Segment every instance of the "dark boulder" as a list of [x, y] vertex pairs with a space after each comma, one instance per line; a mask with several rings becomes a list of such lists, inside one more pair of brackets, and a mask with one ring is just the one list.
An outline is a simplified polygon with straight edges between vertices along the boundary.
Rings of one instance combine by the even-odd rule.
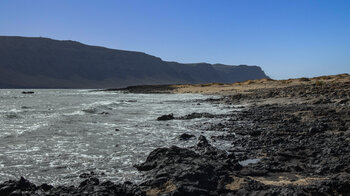
[[9, 195], [12, 193], [16, 192], [17, 194], [22, 192], [23, 191], [34, 191], [38, 188], [35, 185], [22, 177], [17, 181], [11, 180], [7, 181], [1, 184], [0, 185], [0, 195]]
[[52, 189], [54, 187], [51, 185], [49, 185], [45, 183], [41, 185], [37, 188], [41, 189], [46, 192]]
[[164, 121], [176, 119], [175, 118], [173, 115], [174, 114], [169, 114], [167, 115], [163, 115], [157, 118], [158, 121]]
[[127, 196], [146, 196], [145, 192], [141, 190], [138, 186], [133, 184], [130, 182], [125, 182], [122, 184], [115, 184], [109, 181], [104, 182], [100, 183], [99, 179], [92, 177], [87, 179], [80, 183], [79, 187], [69, 186], [60, 186], [54, 187], [50, 185], [44, 184], [37, 187], [36, 185], [21, 177], [21, 179], [17, 181], [11, 180], [0, 184], [0, 196], [15, 195], [101, 195], [112, 196], [116, 195]]
[[202, 135], [200, 135], [200, 137], [198, 139], [199, 141], [197, 145], [197, 148], [201, 149], [211, 147], [211, 146], [206, 138]]
[[181, 140], [188, 140], [195, 137], [195, 135], [184, 133], [180, 135], [179, 138]]
[[140, 171], [144, 172], [145, 176], [145, 181], [140, 186], [157, 188], [160, 189], [166, 184], [170, 182], [177, 188], [171, 191], [173, 195], [204, 195], [217, 194], [217, 191], [221, 191], [225, 192], [224, 186], [231, 181], [230, 173], [241, 168], [234, 156], [228, 154], [212, 146], [204, 136], [200, 136], [198, 144], [188, 149], [175, 146], [168, 148], [159, 148], [151, 152], [144, 163], [134, 166]]
[[22, 94], [34, 94], [34, 92], [32, 91], [22, 91]]
[[198, 118], [214, 118], [215, 116], [215, 115], [208, 113], [199, 113], [195, 112], [190, 114], [177, 118], [181, 120], [188, 120]]

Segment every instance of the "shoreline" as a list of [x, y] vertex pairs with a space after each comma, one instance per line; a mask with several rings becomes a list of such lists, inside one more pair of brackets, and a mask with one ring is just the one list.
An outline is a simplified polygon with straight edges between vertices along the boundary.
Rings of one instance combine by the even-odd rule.
[[[225, 140], [233, 143], [227, 152], [213, 147], [208, 139], [203, 136], [197, 138], [184, 135], [184, 139], [198, 140], [198, 144], [189, 148], [180, 148], [175, 146], [168, 148], [158, 148], [151, 152], [145, 162], [134, 166], [146, 176], [142, 183], [135, 185], [128, 181], [118, 185], [108, 181], [100, 183], [93, 175], [86, 175], [86, 180], [81, 183], [79, 187], [53, 187], [49, 185], [36, 186], [24, 179], [17, 181], [8, 181], [0, 184], [0, 193], [6, 195], [13, 193], [46, 195], [47, 194], [100, 194], [113, 195], [117, 194], [132, 195], [220, 195], [225, 196], [232, 195], [271, 194], [285, 195], [290, 194], [302, 195], [317, 194], [331, 195], [350, 194], [350, 76], [346, 74], [332, 76], [324, 76], [309, 79], [305, 78], [277, 81], [266, 79], [230, 84], [176, 85], [141, 86], [118, 90], [134, 93], [197, 93], [222, 95], [220, 99], [205, 100], [212, 103], [223, 103], [229, 105], [246, 105], [240, 110], [234, 111], [228, 115], [222, 116], [200, 113], [192, 114], [177, 118], [184, 120], [193, 118], [216, 117], [223, 119], [220, 123], [208, 123], [198, 128], [203, 131], [219, 131], [221, 135], [210, 138], [213, 142], [217, 140]], [[169, 114], [165, 114], [164, 120], [173, 120]]]
[[219, 83], [197, 84], [173, 84], [151, 85], [143, 85], [129, 86], [124, 88], [106, 89], [102, 91], [120, 91], [128, 93], [136, 93], [147, 94], [151, 93], [155, 94], [166, 93], [177, 93], [181, 94], [186, 93], [202, 94], [219, 95], [233, 95], [239, 93], [249, 93], [253, 91], [264, 89], [276, 89], [288, 87], [292, 86], [307, 85], [320, 85], [330, 83], [342, 83], [350, 81], [350, 74], [339, 74], [337, 75], [322, 76], [311, 78], [300, 78], [284, 80], [263, 79], [253, 80], [249, 80], [241, 82], [231, 83]]

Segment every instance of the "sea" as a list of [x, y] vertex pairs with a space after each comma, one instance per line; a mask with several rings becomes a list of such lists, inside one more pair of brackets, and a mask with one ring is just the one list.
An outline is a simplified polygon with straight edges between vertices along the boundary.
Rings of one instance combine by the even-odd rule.
[[[137, 94], [91, 90], [41, 89], [22, 90], [18, 89], [0, 89], [0, 182], [23, 177], [38, 185], [45, 183], [56, 185], [76, 185], [83, 180], [79, 176], [84, 173], [93, 173], [101, 180], [109, 180], [117, 183], [127, 181], [137, 183], [142, 181], [142, 174], [137, 171], [134, 165], [145, 161], [149, 153], [156, 148], [173, 146], [186, 147], [195, 145], [197, 140], [180, 141], [178, 137], [184, 133], [206, 136], [214, 146], [224, 150], [230, 145], [224, 141], [211, 141], [211, 136], [222, 135], [222, 132], [203, 130], [203, 125], [220, 122], [224, 119], [216, 118], [201, 118], [186, 120], [156, 121], [159, 116], [172, 113], [176, 116], [182, 116], [196, 112], [207, 112], [213, 114], [228, 114], [234, 109], [226, 105], [214, 104], [204, 101], [209, 98], [217, 98], [217, 96], [196, 94]], [[23, 91], [33, 91], [35, 94], [22, 94]]]

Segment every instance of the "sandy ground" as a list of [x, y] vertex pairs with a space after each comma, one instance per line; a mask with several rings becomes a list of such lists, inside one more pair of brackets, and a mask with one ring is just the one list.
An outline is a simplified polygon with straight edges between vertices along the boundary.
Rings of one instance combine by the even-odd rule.
[[303, 78], [283, 80], [262, 79], [258, 80], [251, 80], [229, 84], [217, 83], [202, 84], [188, 85], [170, 85], [174, 89], [169, 91], [171, 93], [191, 93], [212, 94], [216, 94], [229, 95], [239, 93], [248, 93], [251, 91], [259, 89], [265, 89], [280, 88], [297, 85], [306, 84], [310, 84], [321, 85], [325, 83], [350, 82], [350, 75], [346, 74], [340, 74], [338, 75], [327, 76], [323, 76], [312, 78]]

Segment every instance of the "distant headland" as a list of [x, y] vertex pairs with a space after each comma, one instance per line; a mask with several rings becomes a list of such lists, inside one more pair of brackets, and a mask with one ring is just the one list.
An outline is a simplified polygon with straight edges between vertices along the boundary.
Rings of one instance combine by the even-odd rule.
[[175, 84], [200, 84], [217, 82], [222, 83], [230, 83], [258, 79], [269, 78], [260, 67], [243, 65], [234, 66], [230, 65], [201, 63], [185, 64], [174, 62], [166, 62], [159, 58], [140, 52], [118, 50], [95, 46], [90, 46], [74, 41], [60, 41], [47, 38], [36, 38], [12, 36], [0, 36], [0, 88], [119, 88], [134, 85]]

